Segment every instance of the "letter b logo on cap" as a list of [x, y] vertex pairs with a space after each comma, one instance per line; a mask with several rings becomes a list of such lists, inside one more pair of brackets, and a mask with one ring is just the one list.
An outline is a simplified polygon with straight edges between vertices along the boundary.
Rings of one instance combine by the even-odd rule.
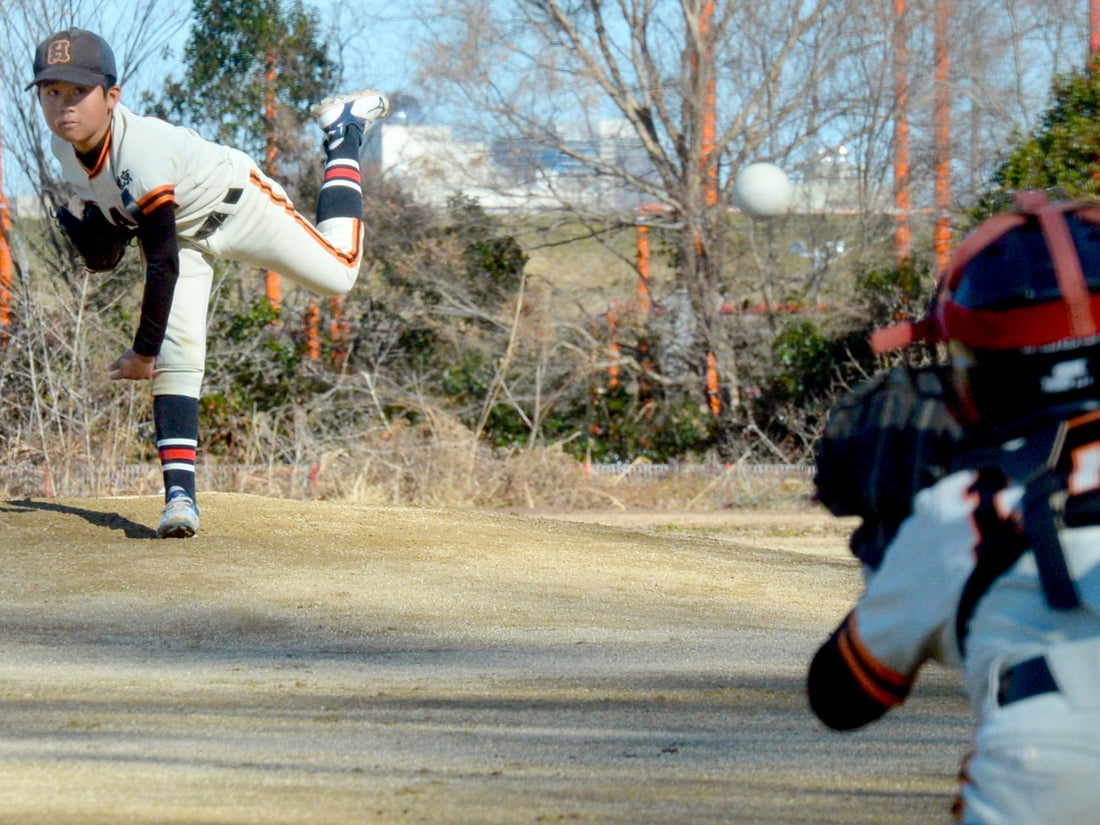
[[49, 65], [54, 65], [62, 63], [67, 63], [71, 61], [70, 40], [59, 40], [50, 44], [47, 60]]

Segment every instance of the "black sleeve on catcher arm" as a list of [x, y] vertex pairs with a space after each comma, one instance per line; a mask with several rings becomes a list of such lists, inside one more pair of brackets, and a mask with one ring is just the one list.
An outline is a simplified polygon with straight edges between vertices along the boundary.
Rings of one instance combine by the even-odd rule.
[[879, 719], [891, 708], [903, 702], [909, 691], [911, 680], [898, 681], [883, 678], [874, 672], [874, 668], [861, 661], [849, 638], [849, 627], [852, 619], [851, 614], [818, 651], [811, 662], [807, 679], [807, 692], [810, 706], [815, 715], [828, 727], [838, 731], [854, 730]]
[[158, 354], [163, 341], [179, 274], [179, 251], [176, 230], [174, 203], [165, 203], [147, 214], [138, 214], [138, 233], [146, 263], [145, 283], [140, 320], [132, 348], [139, 355], [154, 356]]
[[82, 218], [78, 218], [64, 206], [57, 208], [56, 216], [58, 224], [90, 271], [104, 271], [113, 269], [121, 259], [129, 242], [134, 235], [131, 229], [111, 223], [94, 202], [85, 201]]

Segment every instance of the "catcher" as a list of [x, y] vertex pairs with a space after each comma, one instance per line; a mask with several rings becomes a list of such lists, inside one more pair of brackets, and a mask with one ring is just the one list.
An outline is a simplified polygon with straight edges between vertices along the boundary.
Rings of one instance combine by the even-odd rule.
[[204, 373], [206, 320], [215, 257], [238, 261], [275, 271], [321, 295], [346, 295], [357, 279], [362, 253], [362, 198], [359, 153], [363, 132], [389, 111], [386, 98], [377, 92], [364, 91], [324, 101], [313, 111], [324, 134], [325, 167], [314, 226], [296, 212], [283, 189], [239, 151], [204, 140], [190, 130], [132, 112], [121, 103], [114, 54], [101, 36], [75, 27], [52, 35], [37, 46], [30, 88], [35, 88], [64, 180], [75, 187], [84, 204], [79, 218], [62, 207], [56, 217], [89, 268], [114, 268], [131, 238], [137, 238], [146, 268], [140, 320], [131, 346], [107, 368], [111, 380], [151, 380], [156, 438], [164, 481], [165, 505], [157, 531], [158, 537], [191, 537], [199, 530], [195, 469], [199, 432], [198, 400]]
[[1055, 825], [1093, 821], [1100, 806], [1100, 492], [1100, 205], [1049, 202], [1041, 191], [1017, 194], [1016, 207], [984, 222], [961, 243], [941, 280], [935, 305], [927, 319], [876, 333], [873, 343], [879, 352], [915, 340], [945, 343], [950, 361], [948, 403], [961, 425], [962, 441], [955, 444], [951, 472], [916, 494], [911, 513], [889, 543], [852, 611], [814, 656], [808, 672], [808, 697], [814, 713], [832, 729], [849, 730], [871, 723], [905, 700], [923, 664], [932, 658], [961, 668], [977, 726], [973, 752], [964, 765], [955, 816], [968, 825]]

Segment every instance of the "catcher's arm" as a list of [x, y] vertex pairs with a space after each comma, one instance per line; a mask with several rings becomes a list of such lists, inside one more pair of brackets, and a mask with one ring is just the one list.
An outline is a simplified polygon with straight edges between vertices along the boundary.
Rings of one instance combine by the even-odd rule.
[[811, 708], [817, 717], [830, 728], [840, 731], [854, 730], [877, 720], [892, 708], [906, 700], [913, 683], [912, 676], [895, 674], [878, 664], [853, 637], [853, 614], [849, 614], [829, 639], [818, 651], [812, 660], [807, 679], [807, 695]]
[[95, 203], [85, 202], [82, 218], [78, 218], [63, 205], [56, 210], [56, 218], [60, 228], [80, 255], [88, 269], [95, 271], [101, 271], [113, 269], [121, 259], [133, 234], [131, 230], [111, 223]]

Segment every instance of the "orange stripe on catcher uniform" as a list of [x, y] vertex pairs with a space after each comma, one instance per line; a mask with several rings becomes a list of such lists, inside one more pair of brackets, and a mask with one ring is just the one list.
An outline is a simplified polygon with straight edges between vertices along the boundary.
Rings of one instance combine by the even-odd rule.
[[352, 249], [348, 251], [341, 250], [319, 233], [315, 227], [303, 218], [295, 209], [287, 197], [275, 191], [267, 180], [261, 176], [257, 170], [253, 169], [250, 173], [250, 181], [260, 189], [271, 200], [273, 204], [281, 208], [289, 215], [323, 248], [334, 257], [350, 265], [354, 264], [361, 259], [362, 252], [361, 245], [362, 233], [359, 229], [361, 222], [355, 219], [355, 227], [352, 233], [353, 243]]
[[863, 692], [882, 706], [888, 708], [898, 705], [905, 699], [912, 684], [912, 678], [888, 668], [872, 656], [863, 644], [856, 629], [854, 616], [851, 616], [842, 630], [839, 639], [839, 650], [853, 677], [858, 681]]

